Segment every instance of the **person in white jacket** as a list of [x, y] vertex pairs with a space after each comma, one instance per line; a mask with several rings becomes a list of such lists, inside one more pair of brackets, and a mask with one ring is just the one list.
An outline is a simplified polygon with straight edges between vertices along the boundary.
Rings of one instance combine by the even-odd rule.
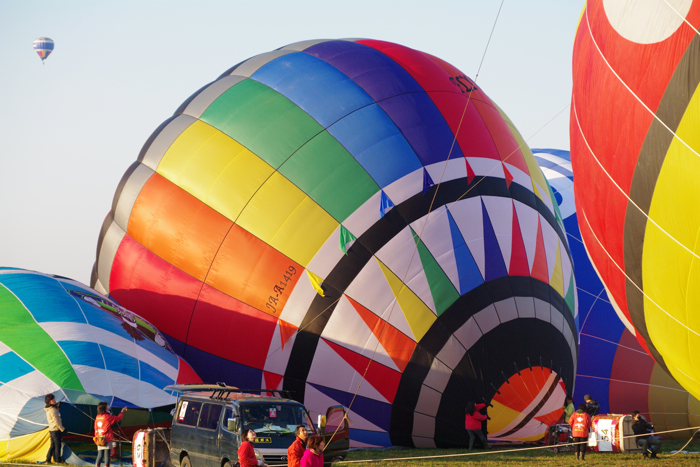
[[61, 456], [62, 444], [62, 433], [65, 429], [62, 423], [61, 416], [59, 410], [59, 406], [53, 394], [50, 394], [44, 397], [46, 405], [44, 409], [46, 411], [51, 442], [49, 450], [47, 454], [46, 463], [50, 464], [53, 456], [54, 463], [63, 463], [64, 461]]

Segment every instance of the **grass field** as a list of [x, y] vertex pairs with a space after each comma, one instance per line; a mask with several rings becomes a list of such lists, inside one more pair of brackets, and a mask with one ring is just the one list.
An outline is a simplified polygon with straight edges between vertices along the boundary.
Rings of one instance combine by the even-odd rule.
[[[350, 451], [347, 461], [372, 460], [368, 463], [341, 463], [333, 465], [353, 467], [364, 465], [394, 467], [405, 465], [410, 466], [449, 467], [472, 466], [552, 466], [583, 465], [617, 466], [652, 465], [683, 466], [700, 466], [700, 454], [678, 454], [670, 457], [669, 451], [676, 450], [682, 447], [686, 441], [668, 440], [662, 445], [662, 452], [657, 460], [643, 459], [641, 454], [606, 453], [587, 452], [585, 462], [577, 461], [573, 452], [562, 452], [555, 454], [545, 449], [537, 449], [523, 450], [535, 446], [507, 447], [495, 447], [487, 451], [481, 450], [467, 451], [463, 449], [413, 449], [391, 450], [372, 450]], [[467, 456], [409, 460], [405, 458], [425, 456], [457, 455], [474, 454]], [[700, 439], [690, 443], [684, 450], [700, 452]], [[517, 449], [524, 449], [518, 452], [506, 452]], [[389, 461], [380, 461], [383, 459], [401, 459]]]

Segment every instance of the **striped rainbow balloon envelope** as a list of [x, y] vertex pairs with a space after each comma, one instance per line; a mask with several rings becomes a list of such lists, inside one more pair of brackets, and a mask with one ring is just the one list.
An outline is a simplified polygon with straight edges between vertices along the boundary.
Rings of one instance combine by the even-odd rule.
[[[565, 232], [549, 186], [526, 144], [508, 118], [466, 74], [439, 58], [404, 46], [376, 40], [315, 40], [292, 44], [241, 62], [192, 95], [155, 131], [121, 181], [101, 233], [93, 279], [94, 287], [148, 318], [208, 383], [221, 381], [241, 387], [287, 388], [315, 414], [330, 405], [350, 406], [352, 444], [359, 446], [444, 446], [465, 444], [464, 408], [468, 399], [492, 401], [490, 432], [503, 439], [537, 439], [559, 415], [566, 390], [572, 389], [577, 357], [575, 284]], [[498, 390], [510, 380], [528, 389], [527, 395]]]

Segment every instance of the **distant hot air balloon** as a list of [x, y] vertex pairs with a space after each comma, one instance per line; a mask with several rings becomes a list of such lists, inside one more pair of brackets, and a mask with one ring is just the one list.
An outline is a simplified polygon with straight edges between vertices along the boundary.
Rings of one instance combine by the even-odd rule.
[[[573, 396], [576, 403], [582, 402], [584, 395], [589, 394], [600, 403], [600, 413], [623, 414], [638, 410], [654, 424], [657, 431], [672, 430], [700, 425], [700, 402], [686, 391], [648, 355], [618, 317], [601, 281], [592, 265], [582, 242], [574, 200], [574, 176], [572, 172], [569, 151], [550, 149], [533, 149], [533, 153], [550, 185], [557, 200], [566, 230], [573, 259], [578, 291], [579, 313], [577, 320], [579, 327], [579, 363], [577, 368], [576, 387]], [[675, 432], [664, 436], [687, 438], [688, 432]]]
[[[89, 433], [93, 431], [92, 421], [84, 413], [91, 410], [94, 418], [96, 405], [103, 400], [111, 406], [150, 409], [174, 404], [174, 398], [162, 388], [173, 383], [196, 383], [201, 381], [189, 365], [172, 351], [163, 337], [151, 324], [81, 283], [65, 278], [20, 269], [0, 268], [0, 461], [7, 461], [12, 459], [45, 460], [49, 438], [44, 399], [46, 394], [54, 394], [57, 400], [67, 403], [61, 409], [64, 426], [72, 433]], [[135, 410], [126, 417], [122, 425], [151, 425], [168, 419], [155, 413]], [[163, 414], [169, 415], [169, 407]]]
[[317, 40], [294, 44], [245, 60], [196, 93], [156, 130], [123, 178], [101, 233], [93, 286], [152, 321], [206, 381], [289, 389], [314, 412], [324, 411], [328, 405], [351, 405], [353, 445], [451, 446], [467, 444], [463, 410], [468, 399], [491, 401], [489, 436], [500, 439], [537, 440], [559, 416], [567, 388], [572, 390], [577, 356], [575, 284], [566, 236], [548, 185], [530, 151], [509, 119], [467, 75], [437, 57], [396, 44], [373, 40]]
[[43, 64], [44, 60], [50, 55], [54, 48], [54, 42], [52, 39], [45, 37], [40, 37], [33, 42], [33, 47], [36, 52], [41, 58]]
[[700, 113], [700, 62], [697, 57], [700, 22], [700, 1], [590, 0], [583, 10], [574, 45], [573, 60], [573, 90], [570, 121], [571, 159], [576, 180], [574, 186], [579, 224], [587, 251], [608, 292], [611, 301], [621, 319], [635, 335], [641, 346], [694, 397], [700, 398], [700, 277], [700, 192], [698, 185], [700, 170]]

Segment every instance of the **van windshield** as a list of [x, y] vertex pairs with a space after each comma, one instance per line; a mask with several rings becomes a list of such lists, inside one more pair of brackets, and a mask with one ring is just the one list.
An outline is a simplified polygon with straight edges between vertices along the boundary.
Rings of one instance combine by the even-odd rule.
[[292, 433], [298, 425], [304, 425], [311, 434], [315, 432], [313, 425], [306, 412], [303, 406], [287, 404], [259, 403], [240, 405], [241, 419], [243, 429], [253, 429], [258, 435], [262, 433], [281, 433], [285, 434]]

